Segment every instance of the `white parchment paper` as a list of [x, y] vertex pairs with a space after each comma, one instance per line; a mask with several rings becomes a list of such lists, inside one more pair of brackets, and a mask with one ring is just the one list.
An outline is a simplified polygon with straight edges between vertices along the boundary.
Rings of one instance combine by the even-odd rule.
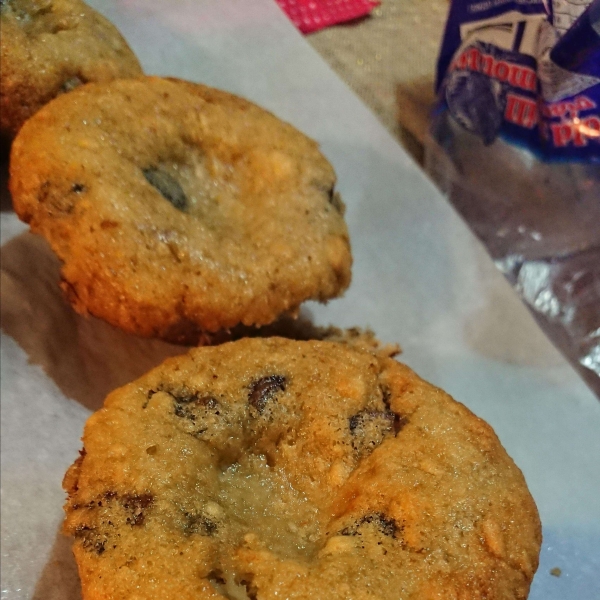
[[[372, 327], [381, 339], [403, 345], [403, 360], [429, 380], [442, 387], [492, 424], [510, 454], [523, 470], [539, 508], [544, 526], [544, 542], [540, 567], [530, 595], [531, 600], [598, 600], [600, 564], [600, 404], [540, 331], [461, 220], [376, 119], [318, 57], [271, 0], [95, 0], [90, 2], [121, 29], [149, 73], [177, 76], [227, 89], [261, 104], [319, 141], [336, 169], [347, 212], [355, 260], [352, 286], [343, 299], [307, 308], [317, 323]], [[28, 233], [15, 217], [2, 182], [2, 340], [1, 349], [2, 451], [2, 599], [73, 600], [80, 598], [76, 572], [67, 541], [59, 533], [64, 496], [60, 484], [65, 469], [77, 456], [83, 423], [111, 389], [139, 375], [182, 348], [129, 336], [99, 321], [77, 317], [63, 299], [57, 285], [59, 266], [44, 241]], [[563, 570], [560, 579], [548, 573], [554, 566]]]

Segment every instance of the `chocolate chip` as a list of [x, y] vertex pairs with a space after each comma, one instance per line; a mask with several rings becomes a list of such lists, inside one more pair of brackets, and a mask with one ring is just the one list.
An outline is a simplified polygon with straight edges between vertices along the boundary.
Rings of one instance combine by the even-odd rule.
[[395, 520], [386, 516], [384, 513], [373, 513], [364, 516], [358, 521], [352, 525], [343, 529], [339, 534], [346, 536], [350, 536], [361, 535], [360, 530], [363, 525], [374, 524], [380, 532], [389, 537], [395, 538], [401, 529], [397, 524]]
[[123, 496], [121, 500], [122, 503], [125, 508], [130, 509], [146, 508], [150, 507], [154, 503], [154, 499], [153, 495], [149, 494], [129, 494]]
[[131, 495], [126, 495], [121, 498], [120, 501], [123, 507], [132, 514], [128, 518], [127, 516], [126, 522], [132, 526], [139, 526], [143, 525], [145, 518], [145, 509], [149, 508], [154, 503], [154, 497], [150, 494], [142, 494], [140, 495], [135, 494]]
[[183, 527], [185, 535], [189, 535], [197, 533], [202, 536], [211, 536], [217, 532], [219, 526], [213, 520], [200, 513], [192, 513], [184, 512], [185, 522]]
[[160, 192], [163, 197], [167, 200], [177, 209], [184, 212], [188, 207], [188, 203], [186, 195], [178, 182], [168, 173], [156, 167], [149, 167], [142, 170], [144, 176], [149, 183]]
[[[155, 389], [150, 389], [147, 393], [146, 397], [147, 399], [142, 408], [146, 408], [149, 402], [156, 393], [161, 392], [169, 394], [173, 399], [176, 405], [175, 409], [176, 413], [181, 409], [179, 407], [193, 403], [203, 406], [214, 408], [218, 403], [215, 399], [209, 396], [202, 396], [196, 391], [192, 391], [184, 387], [176, 389], [169, 389], [165, 386], [161, 384]], [[178, 416], [184, 416], [186, 415], [178, 414]]]
[[[120, 496], [115, 491], [107, 491], [85, 505], [87, 518], [93, 520], [91, 524], [80, 524], [75, 528], [74, 536], [82, 540], [83, 549], [93, 551], [100, 555], [106, 550], [109, 539], [114, 536], [113, 522], [128, 524], [133, 527], [143, 525], [146, 515], [146, 511], [154, 504], [154, 496], [150, 494], [128, 494]], [[124, 510], [124, 515], [119, 506]]]
[[188, 410], [183, 406], [175, 401], [174, 410], [174, 414], [181, 418], [186, 418], [192, 421], [196, 421], [196, 416], [193, 412]]
[[199, 397], [197, 392], [192, 392], [185, 389], [180, 389], [182, 390], [170, 391], [167, 392], [173, 397], [176, 403], [181, 404], [188, 404], [199, 401]]
[[85, 186], [83, 184], [79, 183], [74, 183], [71, 188], [71, 191], [75, 193], [80, 193], [84, 191], [85, 190]]
[[278, 391], [285, 391], [287, 382], [285, 377], [281, 375], [271, 375], [258, 379], [251, 384], [248, 399], [249, 404], [258, 411], [259, 414], [262, 414], [268, 401], [273, 398]]
[[82, 544], [84, 548], [89, 551], [95, 551], [99, 555], [103, 554], [106, 548], [105, 547], [108, 540], [102, 539], [98, 539], [94, 540], [88, 539], [84, 539]]
[[390, 411], [384, 411], [364, 410], [349, 418], [349, 429], [352, 436], [352, 447], [361, 455], [366, 455], [373, 451], [377, 446], [381, 444], [386, 437], [395, 431], [395, 426], [397, 415]]
[[178, 396], [171, 393], [174, 399], [174, 411], [175, 415], [181, 418], [186, 418], [195, 422], [202, 416], [210, 412], [214, 413], [219, 416], [219, 403], [213, 396], [200, 396], [196, 394]]
[[107, 540], [105, 536], [100, 536], [95, 528], [84, 525], [80, 525], [75, 528], [74, 537], [78, 539], [82, 539], [82, 546], [87, 551], [95, 551], [99, 556], [105, 551]]
[[395, 418], [395, 413], [388, 411], [372, 411], [364, 410], [349, 418], [349, 426], [351, 433], [355, 434], [370, 426], [384, 430], [391, 429]]

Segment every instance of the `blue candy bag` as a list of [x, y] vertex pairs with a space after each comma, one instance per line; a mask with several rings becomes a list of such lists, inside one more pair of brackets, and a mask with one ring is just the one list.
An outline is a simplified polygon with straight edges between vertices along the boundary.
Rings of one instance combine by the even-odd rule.
[[521, 295], [547, 333], [580, 370], [596, 392], [600, 395], [600, 0], [453, 0], [439, 57], [436, 84], [438, 99], [426, 148], [426, 168], [483, 242], [498, 265]]
[[[478, 136], [489, 146], [499, 135], [515, 144], [524, 146], [544, 160], [580, 160], [600, 163], [600, 0], [595, 0], [560, 38], [561, 28], [554, 26], [556, 20], [566, 26], [570, 15], [585, 7], [582, 1], [559, 0], [551, 6], [539, 0], [456, 0], [452, 5], [438, 66], [437, 87], [441, 100], [439, 111], [448, 110], [461, 125]], [[565, 13], [555, 12], [561, 8], [571, 12]]]

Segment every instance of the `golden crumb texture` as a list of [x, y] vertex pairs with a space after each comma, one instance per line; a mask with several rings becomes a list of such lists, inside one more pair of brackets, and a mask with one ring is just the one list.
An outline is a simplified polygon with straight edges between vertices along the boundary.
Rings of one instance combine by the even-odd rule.
[[0, 40], [0, 135], [7, 140], [13, 139], [25, 121], [52, 99], [87, 82], [105, 82], [118, 78], [139, 76], [143, 72], [136, 57], [116, 28], [106, 19], [80, 0], [3, 0], [0, 6], [1, 35]]
[[86, 422], [81, 455], [63, 479], [68, 493], [64, 532], [72, 536], [85, 600], [193, 600], [216, 599], [251, 600], [525, 600], [538, 562], [542, 534], [537, 509], [521, 474], [490, 427], [460, 404], [381, 351], [374, 352], [351, 345], [324, 341], [293, 341], [280, 338], [256, 338], [197, 349], [168, 361], [138, 380], [108, 395], [104, 407]]
[[47, 239], [63, 263], [63, 287], [77, 311], [92, 314], [135, 334], [187, 342], [202, 331], [213, 332], [239, 325], [271, 324], [280, 314], [294, 314], [305, 299], [325, 301], [341, 294], [350, 283], [351, 256], [342, 203], [334, 187], [336, 178], [333, 169], [312, 140], [263, 109], [239, 97], [198, 84], [152, 77], [87, 85], [52, 101], [24, 126], [12, 147], [10, 187], [17, 215]]

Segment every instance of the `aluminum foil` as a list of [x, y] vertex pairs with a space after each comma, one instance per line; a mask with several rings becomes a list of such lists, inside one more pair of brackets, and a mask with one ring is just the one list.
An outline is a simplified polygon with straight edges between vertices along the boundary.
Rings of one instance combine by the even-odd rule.
[[[440, 58], [439, 89], [440, 99], [426, 147], [426, 169], [485, 245], [498, 266], [532, 312], [540, 325], [600, 398], [600, 124], [600, 77], [600, 0], [594, 0], [585, 14], [578, 16], [589, 2], [577, 2], [578, 13], [567, 18], [559, 10], [570, 4], [550, 4], [510, 2], [496, 8], [466, 0], [458, 0], [452, 7]], [[481, 9], [477, 19], [468, 14]], [[515, 97], [521, 104], [517, 111]]]

